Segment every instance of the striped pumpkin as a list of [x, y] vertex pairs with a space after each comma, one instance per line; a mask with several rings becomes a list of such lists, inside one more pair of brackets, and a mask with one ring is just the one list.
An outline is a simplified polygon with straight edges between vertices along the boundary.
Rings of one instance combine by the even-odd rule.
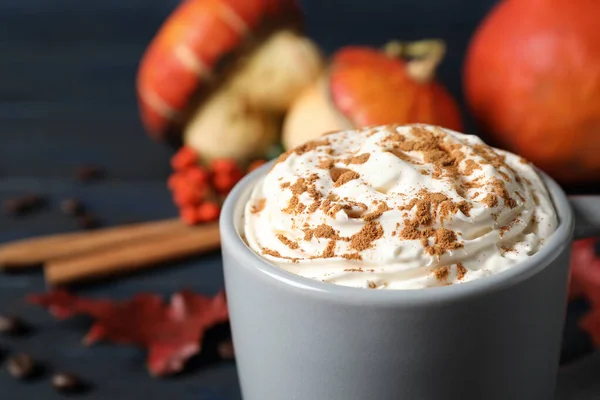
[[192, 104], [196, 105], [219, 84], [232, 61], [248, 51], [266, 37], [281, 28], [298, 29], [301, 18], [300, 11], [293, 0], [186, 0], [169, 16], [149, 46], [140, 63], [137, 79], [137, 91], [142, 122], [152, 137], [167, 141], [180, 141], [181, 127]]

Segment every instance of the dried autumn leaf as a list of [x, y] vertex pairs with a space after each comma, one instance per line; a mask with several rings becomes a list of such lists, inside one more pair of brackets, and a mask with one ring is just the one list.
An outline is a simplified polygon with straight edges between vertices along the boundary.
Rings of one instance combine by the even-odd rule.
[[88, 315], [94, 319], [94, 323], [84, 339], [84, 343], [89, 345], [101, 340], [122, 344], [134, 344], [148, 349], [147, 367], [152, 374], [158, 376], [169, 375], [180, 371], [187, 360], [201, 350], [201, 342], [206, 330], [229, 319], [225, 296], [223, 291], [212, 298], [187, 291], [178, 292], [173, 295], [169, 304], [165, 304], [160, 296], [152, 294], [138, 294], [130, 300], [116, 302], [106, 299], [99, 300], [83, 298], [61, 290], [43, 294], [27, 296], [28, 301], [46, 308], [58, 319], [64, 319], [78, 315]]
[[596, 345], [600, 347], [600, 258], [596, 256], [596, 239], [586, 239], [575, 242], [573, 246], [571, 258], [571, 270], [570, 297], [582, 296], [591, 303], [591, 311], [584, 316], [580, 321], [580, 326], [589, 334]]

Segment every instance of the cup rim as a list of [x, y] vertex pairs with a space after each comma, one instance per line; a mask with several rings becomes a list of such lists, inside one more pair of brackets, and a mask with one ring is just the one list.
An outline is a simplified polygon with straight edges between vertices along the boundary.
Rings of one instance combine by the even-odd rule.
[[395, 305], [402, 303], [406, 304], [450, 302], [472, 298], [507, 288], [525, 280], [543, 270], [559, 256], [572, 241], [574, 229], [574, 214], [565, 193], [555, 181], [541, 171], [538, 172], [546, 185], [558, 214], [559, 224], [556, 230], [541, 249], [529, 258], [509, 269], [488, 277], [459, 284], [419, 289], [376, 290], [332, 284], [294, 274], [267, 261], [247, 246], [236, 226], [236, 213], [243, 205], [239, 202], [246, 202], [255, 183], [270, 170], [274, 160], [245, 176], [233, 189], [227, 197], [222, 208], [220, 220], [220, 231], [223, 248], [231, 256], [239, 260], [238, 267], [260, 275], [264, 278], [293, 290], [307, 291], [313, 295], [341, 299], [362, 304]]

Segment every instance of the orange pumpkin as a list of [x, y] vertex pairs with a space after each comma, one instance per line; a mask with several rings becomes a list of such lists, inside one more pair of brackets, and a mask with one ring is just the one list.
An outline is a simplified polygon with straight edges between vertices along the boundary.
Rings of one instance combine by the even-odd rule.
[[598, 18], [600, 14], [600, 0], [504, 0], [495, 7], [477, 31], [468, 50], [464, 74], [465, 93], [471, 110], [498, 145], [524, 156], [561, 181], [568, 182], [600, 180], [600, 35], [598, 31]]
[[425, 123], [439, 125], [456, 130], [462, 130], [462, 124], [457, 103], [445, 88], [435, 80], [435, 69], [444, 56], [445, 46], [441, 41], [428, 40], [411, 43], [391, 42], [384, 51], [372, 48], [352, 46], [340, 49], [332, 58], [328, 73], [321, 80], [310, 87], [295, 101], [286, 118], [283, 136], [284, 145], [289, 148], [316, 137], [325, 132], [356, 127], [397, 123]]

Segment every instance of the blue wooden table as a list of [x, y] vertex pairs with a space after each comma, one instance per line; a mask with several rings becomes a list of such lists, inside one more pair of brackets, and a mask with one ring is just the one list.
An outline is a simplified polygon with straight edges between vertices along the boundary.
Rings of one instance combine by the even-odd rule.
[[[171, 150], [149, 140], [140, 126], [135, 102], [134, 81], [137, 63], [146, 45], [163, 19], [177, 3], [173, 0], [107, 0], [100, 2], [29, 0], [9, 0], [0, 2], [0, 125], [0, 201], [24, 193], [44, 193], [51, 202], [39, 212], [19, 219], [0, 215], [0, 242], [25, 237], [77, 229], [75, 222], [58, 212], [58, 203], [65, 197], [78, 197], [107, 225], [172, 217], [177, 214], [164, 183], [169, 173], [168, 160]], [[104, 345], [86, 348], [79, 344], [90, 322], [84, 318], [58, 323], [44, 311], [23, 303], [24, 294], [46, 290], [40, 270], [25, 273], [0, 276], [0, 312], [19, 314], [35, 327], [29, 336], [15, 339], [0, 338], [0, 359], [5, 352], [23, 351], [29, 353], [49, 368], [76, 371], [94, 387], [81, 398], [118, 400], [125, 399], [239, 400], [240, 396], [233, 362], [215, 362], [215, 355], [209, 352], [193, 360], [187, 372], [178, 377], [164, 380], [151, 378], [144, 367], [145, 354], [139, 349]], [[415, 39], [426, 37], [442, 37], [448, 41], [449, 55], [438, 73], [454, 94], [460, 97], [460, 69], [465, 48], [476, 24], [494, 2], [473, 0], [415, 1], [374, 0], [367, 3], [359, 0], [305, 0], [309, 31], [327, 51], [347, 43], [367, 43], [380, 45], [390, 38]], [[126, 299], [138, 292], [147, 291], [169, 295], [185, 287], [207, 294], [215, 294], [223, 285], [219, 252], [198, 259], [169, 265], [151, 271], [74, 288], [79, 294]], [[28, 383], [14, 381], [3, 368], [0, 372], [0, 400], [63, 398], [50, 389], [47, 373]], [[564, 368], [558, 397], [566, 399], [574, 387], [584, 387], [589, 396], [600, 392], [589, 369], [600, 362], [598, 357]], [[97, 164], [107, 169], [106, 181], [84, 184], [73, 181], [73, 169], [82, 164]], [[576, 329], [568, 327], [565, 360], [573, 359], [590, 350], [588, 338]], [[572, 307], [570, 318], [574, 319], [586, 306], [580, 303]]]

